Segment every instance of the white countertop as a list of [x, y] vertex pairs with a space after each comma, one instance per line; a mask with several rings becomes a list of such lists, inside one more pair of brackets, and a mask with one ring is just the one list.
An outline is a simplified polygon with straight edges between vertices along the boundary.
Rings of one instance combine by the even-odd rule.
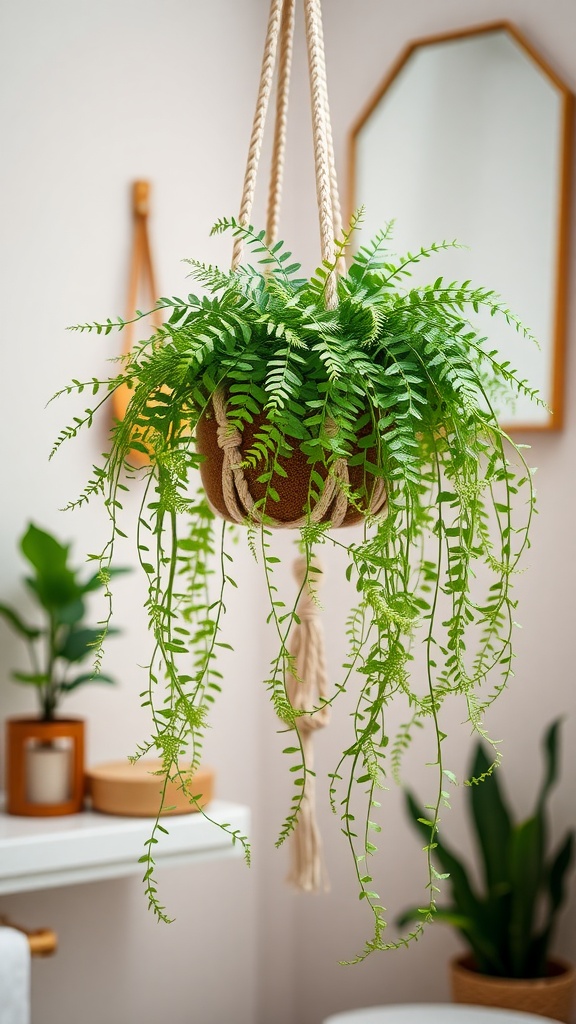
[[[144, 867], [137, 860], [145, 852], [144, 844], [151, 834], [154, 819], [112, 816], [93, 811], [85, 811], [78, 814], [55, 817], [19, 817], [0, 812], [0, 895], [47, 888], [143, 873]], [[237, 843], [233, 846], [229, 835], [198, 813], [162, 817], [162, 824], [169, 834], [158, 833], [158, 843], [153, 852], [158, 867], [191, 863], [198, 860], [242, 856], [242, 847]], [[216, 822], [227, 823], [245, 835], [250, 829], [250, 812], [246, 806], [215, 800], [205, 810]]]
[[365, 1008], [334, 1015], [325, 1019], [324, 1024], [444, 1024], [449, 1021], [458, 1024], [532, 1024], [544, 1024], [549, 1018], [504, 1009], [486, 1008], [465, 1005], [421, 1003], [423, 1004], [395, 1005]]

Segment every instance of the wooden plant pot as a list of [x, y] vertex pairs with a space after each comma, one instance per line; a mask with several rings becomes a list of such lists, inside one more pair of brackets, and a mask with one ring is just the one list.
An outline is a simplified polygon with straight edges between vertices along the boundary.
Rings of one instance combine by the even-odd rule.
[[[287, 475], [283, 477], [276, 475], [273, 480], [273, 485], [280, 497], [279, 502], [269, 502], [266, 512], [280, 524], [289, 524], [302, 517], [306, 510], [312, 470], [316, 472], [324, 479], [328, 476], [326, 468], [320, 464], [310, 465], [305, 455], [295, 447], [291, 455], [278, 460]], [[211, 506], [223, 518], [232, 522], [224, 497], [222, 479], [224, 453], [218, 442], [218, 424], [211, 406], [198, 421], [196, 429], [196, 445], [198, 453], [204, 457], [200, 467], [202, 483]], [[265, 498], [267, 484], [257, 482], [263, 470], [260, 465], [257, 469], [245, 468], [243, 472], [253, 499], [259, 501]], [[255, 435], [266, 421], [265, 414], [254, 416], [254, 422], [245, 424], [242, 436], [242, 449], [246, 451], [252, 447]], [[360, 490], [364, 481], [362, 466], [348, 466], [351, 490]], [[361, 522], [364, 517], [362, 510], [350, 505], [340, 526], [350, 526]], [[375, 462], [376, 452], [371, 449], [368, 454], [369, 461]], [[325, 523], [331, 519], [328, 512], [320, 521]]]
[[508, 979], [481, 974], [475, 969], [472, 957], [463, 956], [451, 961], [451, 984], [453, 1001], [457, 1003], [502, 1008], [529, 1013], [568, 1023], [570, 1019], [575, 987], [576, 975], [575, 969], [568, 963], [558, 959], [549, 959], [547, 976], [533, 979]]
[[7, 757], [6, 768], [7, 812], [14, 815], [31, 816], [53, 816], [77, 813], [83, 809], [84, 799], [84, 721], [77, 719], [62, 719], [46, 722], [32, 718], [8, 719], [6, 725], [6, 747]]

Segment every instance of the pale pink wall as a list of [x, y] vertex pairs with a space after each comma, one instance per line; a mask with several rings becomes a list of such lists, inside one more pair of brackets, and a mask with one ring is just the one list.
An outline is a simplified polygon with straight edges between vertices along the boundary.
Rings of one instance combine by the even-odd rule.
[[[258, 74], [259, 51], [264, 32], [260, 0], [193, 2], [185, 0], [9, 1], [2, 4], [0, 40], [2, 186], [0, 190], [3, 396], [0, 414], [3, 450], [0, 594], [3, 601], [20, 601], [23, 565], [14, 546], [29, 517], [74, 541], [77, 559], [102, 545], [108, 528], [102, 508], [64, 514], [58, 510], [80, 491], [105, 442], [105, 427], [77, 440], [49, 465], [47, 459], [53, 438], [79, 407], [66, 400], [45, 408], [48, 398], [69, 379], [107, 372], [106, 357], [119, 351], [120, 338], [94, 339], [65, 332], [69, 323], [124, 312], [130, 238], [130, 182], [142, 176], [153, 180], [152, 238], [161, 289], [176, 294], [188, 288], [183, 256], [228, 261], [230, 242], [208, 241], [211, 223], [236, 208]], [[149, 1024], [160, 1019], [218, 1024], [227, 1019], [254, 1024], [256, 988], [256, 872], [233, 860], [160, 872], [162, 898], [178, 921], [171, 927], [159, 926], [147, 911], [140, 879], [127, 879], [0, 899], [0, 909], [25, 925], [55, 927], [61, 940], [57, 958], [33, 964], [34, 1024]], [[107, 667], [120, 681], [117, 689], [93, 686], [68, 701], [68, 711], [89, 719], [89, 762], [125, 757], [148, 735], [147, 715], [139, 707], [147, 650], [141, 591], [135, 574], [123, 579], [117, 594], [117, 622], [124, 634], [109, 647]], [[252, 682], [261, 676], [251, 602], [231, 596], [230, 622], [238, 650], [226, 665], [226, 696], [216, 709], [205, 756], [216, 767], [218, 796], [257, 805], [258, 690]], [[2, 716], [33, 710], [32, 694], [7, 679], [19, 656], [15, 640], [2, 625], [0, 637], [0, 705]], [[254, 578], [251, 560], [240, 545], [237, 572], [249, 581]], [[259, 589], [253, 584], [253, 605], [259, 604]], [[129, 498], [126, 512], [133, 517], [135, 503]], [[133, 561], [129, 547], [120, 560]]]
[[[56, 510], [81, 487], [100, 446], [92, 438], [79, 439], [49, 467], [46, 460], [51, 439], [70, 414], [62, 403], [43, 413], [45, 399], [71, 375], [93, 374], [96, 351], [104, 357], [115, 349], [64, 334], [65, 324], [122, 309], [128, 239], [127, 182], [144, 174], [155, 181], [154, 234], [163, 289], [183, 288], [182, 255], [227, 260], [227, 247], [205, 239], [212, 220], [235, 209], [255, 91], [267, 0], [105, 0], [97, 5], [26, 0], [3, 5], [1, 130], [7, 153], [0, 196], [2, 275], [8, 300], [3, 307], [5, 379], [2, 416], [5, 466], [0, 546], [2, 599], [14, 600], [22, 568], [13, 545], [29, 516], [76, 539], [78, 550], [94, 548], [105, 535], [105, 519], [94, 512], [64, 518]], [[363, 1003], [446, 997], [445, 961], [456, 945], [450, 934], [440, 930], [407, 953], [374, 958], [360, 968], [339, 968], [336, 960], [356, 949], [366, 932], [337, 825], [322, 812], [333, 891], [329, 896], [297, 897], [283, 886], [287, 857], [273, 851], [273, 838], [285, 813], [289, 794], [280, 738], [257, 681], [265, 674], [270, 639], [256, 631], [252, 605], [240, 600], [230, 608], [238, 655], [227, 665], [228, 694], [217, 709], [207, 753], [217, 766], [220, 794], [253, 804], [258, 842], [252, 874], [234, 862], [163, 872], [164, 899], [179, 917], [172, 929], [159, 928], [145, 911], [139, 882], [125, 880], [0, 900], [0, 909], [31, 926], [44, 923], [58, 928], [63, 941], [59, 959], [33, 964], [36, 1024], [150, 1024], [164, 1014], [176, 1023], [318, 1024], [329, 1011]], [[518, 635], [517, 682], [492, 715], [493, 730], [507, 737], [505, 776], [520, 811], [526, 814], [538, 771], [526, 753], [536, 748], [544, 723], [562, 710], [570, 715], [565, 725], [564, 782], [553, 803], [555, 829], [574, 816], [576, 728], [573, 675], [574, 459], [574, 309], [569, 332], [567, 427], [560, 436], [535, 439], [531, 461], [539, 467], [540, 516], [536, 523], [530, 570], [518, 583], [524, 632]], [[325, 0], [326, 42], [335, 137], [343, 186], [347, 129], [372, 90], [409, 38], [494, 18], [513, 19], [575, 89], [576, 15], [573, 0], [434, 0], [352, 0]], [[124, 680], [116, 692], [86, 691], [69, 708], [90, 718], [90, 759], [123, 756], [145, 732], [136, 698], [143, 623], [132, 579], [123, 582], [119, 620], [127, 632], [109, 651], [109, 668]], [[302, 38], [297, 49], [283, 232], [308, 266], [316, 259], [317, 248]], [[388, 905], [391, 911], [411, 899], [421, 862], [416, 843], [404, 824], [398, 793], [385, 794], [389, 815], [385, 832]], [[340, 655], [343, 608], [336, 561], [330, 558], [325, 620], [333, 675]], [[318, 741], [319, 770], [331, 770], [345, 724], [336, 716], [330, 731]], [[2, 715], [28, 710], [27, 693], [2, 682]], [[576, 957], [575, 896], [558, 947]], [[237, 558], [259, 607], [263, 590], [243, 548]], [[3, 679], [16, 660], [15, 644], [4, 629], [0, 652]], [[456, 800], [449, 831], [467, 842]], [[466, 733], [452, 748], [456, 768], [465, 761]], [[575, 292], [576, 262], [572, 258], [570, 292]], [[288, 564], [290, 543], [281, 540]]]

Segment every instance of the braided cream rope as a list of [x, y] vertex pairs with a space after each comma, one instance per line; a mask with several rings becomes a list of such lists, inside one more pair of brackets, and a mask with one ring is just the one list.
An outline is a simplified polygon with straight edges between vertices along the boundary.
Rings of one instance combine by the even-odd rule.
[[[238, 222], [245, 227], [249, 225], [253, 206], [258, 168], [261, 152], [278, 48], [280, 52], [277, 93], [276, 116], [267, 217], [267, 240], [271, 245], [277, 236], [280, 210], [285, 148], [289, 85], [293, 42], [295, 0], [271, 0], [270, 11], [256, 106], [244, 179]], [[321, 12], [321, 0], [304, 0], [305, 18], [311, 97], [315, 171], [322, 260], [333, 263], [335, 251], [334, 239], [341, 236], [342, 222], [329, 111]], [[326, 283], [326, 306], [331, 310], [337, 305], [336, 275], [332, 272]], [[236, 269], [242, 260], [243, 244], [242, 238], [235, 238], [231, 269]], [[345, 268], [339, 264], [338, 272]]]
[[270, 247], [277, 241], [281, 204], [287, 129], [287, 118], [295, 17], [295, 0], [284, 0], [280, 33], [275, 127], [272, 154], [266, 228], [266, 241]]
[[[324, 703], [328, 697], [328, 683], [323, 632], [319, 610], [312, 596], [307, 576], [308, 564], [306, 558], [298, 557], [293, 564], [294, 575], [301, 593], [297, 608], [300, 623], [291, 636], [291, 654], [294, 660], [294, 672], [287, 679], [287, 692], [293, 708], [297, 711], [309, 712], [314, 708], [318, 708], [311, 714], [303, 714], [296, 719], [298, 732], [301, 739], [305, 764], [308, 771], [313, 770], [313, 733], [328, 724], [330, 717], [330, 706]], [[316, 819], [314, 775], [307, 774], [302, 802], [291, 848], [291, 862], [288, 880], [302, 890], [311, 891], [329, 888], [322, 852], [322, 842]], [[321, 571], [314, 573], [314, 589], [322, 582], [323, 570], [317, 561], [314, 566]]]
[[[318, 20], [318, 33], [319, 57], [321, 62], [324, 91], [325, 117], [327, 152], [329, 169], [332, 210], [333, 239], [341, 239], [343, 232], [343, 225], [335, 158], [327, 85], [327, 78], [322, 20], [320, 16]], [[341, 256], [337, 266], [337, 274], [344, 274], [346, 270], [345, 261]]]
[[[244, 226], [249, 226], [254, 197], [257, 174], [264, 135], [266, 118], [273, 80], [278, 40], [280, 29], [283, 5], [283, 0], [271, 0], [271, 4], [256, 107], [253, 123], [245, 174], [239, 214], [239, 223]], [[232, 269], [236, 269], [242, 260], [243, 242], [238, 237], [234, 243], [232, 263]]]
[[[327, 89], [322, 45], [320, 0], [304, 0], [305, 15], [312, 108], [312, 120], [316, 177], [316, 190], [318, 206], [322, 261], [333, 263], [335, 253], [334, 238], [333, 205], [332, 200], [330, 166], [328, 151], [327, 108]], [[334, 309], [338, 301], [335, 275], [332, 273], [327, 280], [325, 293], [327, 309]]]

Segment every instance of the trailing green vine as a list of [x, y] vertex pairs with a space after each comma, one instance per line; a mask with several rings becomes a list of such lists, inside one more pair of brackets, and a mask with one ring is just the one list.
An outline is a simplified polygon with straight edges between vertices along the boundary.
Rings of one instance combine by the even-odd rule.
[[[246, 523], [249, 547], [262, 569], [278, 646], [265, 682], [282, 730], [295, 739], [283, 751], [292, 760], [293, 796], [277, 842], [282, 843], [296, 826], [309, 774], [296, 725], [299, 714], [314, 715], [319, 709], [294, 710], [285, 684], [294, 667], [287, 642], [297, 615], [298, 594], [290, 605], [280, 593], [272, 524], [294, 451], [305, 455], [311, 471], [299, 539], [307, 562], [303, 587], [314, 592], [314, 554], [330, 544], [347, 553], [346, 580], [354, 597], [346, 628], [348, 650], [330, 704], [353, 688], [356, 696], [349, 741], [329, 778], [329, 800], [351, 852], [361, 900], [370, 907], [375, 932], [351, 962], [358, 962], [374, 950], [396, 948], [417, 938], [434, 913], [441, 879], [432, 860], [442, 807], [450, 803], [446, 786], [456, 779], [444, 763], [442, 713], [446, 698], [461, 698], [471, 727], [484, 736], [483, 713], [512, 677], [513, 577], [528, 544], [534, 501], [531, 473], [520, 450], [500, 427], [493, 401], [502, 392], [539, 397], [473, 328], [467, 316], [485, 306], [531, 342], [531, 334], [490, 290], [438, 279], [430, 286], [409, 288], [412, 266], [457, 243], [443, 242], [397, 259], [390, 256], [390, 227], [358, 249], [338, 284], [338, 308], [325, 309], [326, 282], [348, 247], [359, 217], [336, 246], [336, 257], [305, 280], [282, 242], [268, 248], [263, 234], [232, 219], [219, 220], [214, 232], [230, 231], [246, 243], [256, 259], [231, 273], [191, 259], [190, 275], [207, 294], [160, 298], [157, 307], [168, 319], [105, 380], [73, 381], [62, 393], [90, 391], [97, 401], [58, 435], [54, 450], [92, 424], [96, 411], [126, 382], [134, 389], [125, 419], [114, 427], [110, 447], [72, 508], [96, 496], [105, 500], [113, 535], [99, 558], [101, 572], [109, 572], [122, 514], [122, 492], [144, 480], [136, 537], [137, 551], [146, 584], [146, 606], [153, 647], [142, 701], [152, 716], [153, 736], [137, 753], [159, 752], [164, 779], [177, 780], [195, 802], [190, 780], [198, 766], [210, 707], [223, 688], [216, 655], [223, 646], [226, 590], [235, 585], [225, 525], [218, 527], [206, 499], [194, 493], [200, 457], [193, 437], [217, 390], [224, 389], [231, 429], [254, 428], [242, 465], [255, 472], [263, 491]], [[385, 910], [374, 883], [379, 790], [392, 778], [398, 780], [414, 731], [431, 723], [437, 786], [422, 823], [427, 830], [428, 899], [413, 930], [394, 941], [387, 938]], [[365, 520], [362, 534], [332, 534], [330, 524], [310, 518], [329, 476]], [[149, 903], [162, 921], [168, 918], [156, 895], [153, 850], [163, 826], [158, 820], [142, 860]], [[383, 517], [370, 513], [370, 500], [379, 479], [385, 483], [388, 509]], [[105, 334], [126, 324], [122, 318], [78, 326], [75, 330]], [[389, 731], [387, 710], [394, 701], [407, 710], [396, 736]], [[338, 478], [335, 469], [342, 457], [356, 471], [354, 487]], [[417, 643], [425, 655], [425, 680], [411, 671]], [[133, 449], [148, 453], [150, 466], [137, 470], [130, 461]], [[249, 858], [248, 838], [224, 826]], [[179, 767], [185, 755], [190, 770]]]

